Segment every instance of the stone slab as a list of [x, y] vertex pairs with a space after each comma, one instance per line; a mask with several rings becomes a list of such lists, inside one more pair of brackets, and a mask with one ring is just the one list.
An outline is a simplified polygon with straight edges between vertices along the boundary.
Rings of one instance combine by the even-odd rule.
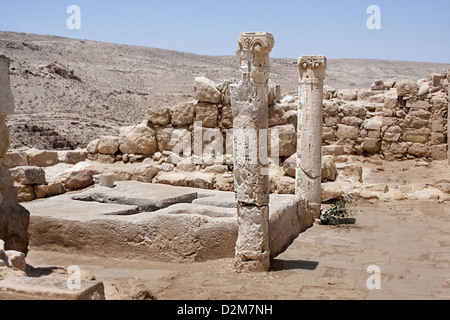
[[80, 281], [80, 289], [72, 290], [67, 287], [67, 279], [47, 277], [43, 278], [27, 278], [10, 278], [0, 281], [0, 300], [105, 300], [104, 287], [103, 282], [93, 281]]
[[103, 203], [114, 203], [128, 205], [136, 205], [143, 211], [150, 212], [165, 208], [173, 204], [180, 203], [190, 203], [198, 197], [198, 192], [189, 188], [179, 188], [166, 185], [142, 183], [135, 181], [118, 181], [115, 188], [100, 187], [92, 189], [72, 197], [73, 200], [91, 201], [95, 201]]

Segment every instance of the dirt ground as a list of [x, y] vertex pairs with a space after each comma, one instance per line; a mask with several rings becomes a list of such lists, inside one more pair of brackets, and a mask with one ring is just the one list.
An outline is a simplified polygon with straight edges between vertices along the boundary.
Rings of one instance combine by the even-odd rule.
[[[450, 299], [450, 202], [439, 199], [427, 200], [409, 199], [400, 201], [386, 200], [361, 200], [350, 206], [356, 220], [355, 224], [335, 227], [316, 224], [302, 235], [281, 255], [272, 262], [272, 270], [264, 273], [236, 273], [233, 268], [233, 259], [227, 259], [197, 263], [162, 263], [155, 261], [137, 261], [99, 258], [39, 251], [39, 248], [31, 248], [26, 261], [32, 268], [64, 267], [77, 264], [84, 271], [92, 273], [96, 279], [104, 282], [107, 299], [129, 299], [147, 289], [159, 300], [278, 300], [292, 299], [331, 300], [398, 299]], [[411, 190], [434, 185], [439, 182], [450, 181], [450, 172], [446, 161], [429, 163], [413, 161], [390, 163], [364, 160], [364, 184], [385, 183], [390, 189]], [[371, 289], [370, 284], [380, 284], [379, 288]], [[377, 273], [367, 272], [374, 266]]]

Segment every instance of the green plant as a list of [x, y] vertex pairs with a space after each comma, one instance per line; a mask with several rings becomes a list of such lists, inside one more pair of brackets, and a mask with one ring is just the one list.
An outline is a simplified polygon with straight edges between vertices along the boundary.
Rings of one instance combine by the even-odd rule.
[[322, 211], [320, 217], [322, 224], [340, 226], [342, 219], [348, 219], [349, 215], [353, 215], [351, 211], [347, 206], [351, 204], [357, 200], [354, 196], [347, 194], [343, 194], [339, 199], [334, 202], [331, 208], [324, 212]]

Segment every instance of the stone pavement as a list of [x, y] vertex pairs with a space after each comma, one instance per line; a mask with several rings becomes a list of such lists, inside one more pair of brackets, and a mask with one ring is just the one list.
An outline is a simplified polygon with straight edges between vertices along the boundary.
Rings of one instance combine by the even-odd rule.
[[[436, 202], [412, 201], [388, 202], [387, 203], [361, 204], [356, 207], [360, 212], [355, 216], [356, 224], [335, 228], [327, 226], [315, 226], [299, 237], [290, 250], [275, 260], [275, 270], [287, 269], [293, 270], [298, 283], [303, 287], [299, 290], [299, 298], [304, 299], [444, 299], [450, 299], [450, 206]], [[366, 272], [370, 266], [378, 266], [380, 273], [380, 289], [368, 290], [367, 280], [375, 274]], [[301, 252], [301, 261], [295, 253]]]
[[[179, 299], [183, 300], [202, 299], [276, 300], [295, 299], [341, 299], [389, 299], [450, 299], [450, 205], [436, 201], [416, 201], [377, 202], [359, 202], [356, 207], [358, 212], [354, 217], [357, 222], [353, 225], [344, 225], [339, 228], [329, 226], [315, 225], [304, 233], [281, 255], [272, 261], [272, 271], [259, 273], [236, 273], [232, 267], [233, 259], [225, 259], [196, 263], [165, 263], [149, 261], [106, 259], [31, 250], [26, 261], [34, 267], [78, 264], [82, 269], [93, 273], [99, 281], [104, 281], [106, 299], [115, 298], [110, 294], [125, 277], [139, 280], [160, 299]], [[373, 274], [366, 272], [370, 266], [379, 266], [381, 290], [368, 290], [367, 281]]]

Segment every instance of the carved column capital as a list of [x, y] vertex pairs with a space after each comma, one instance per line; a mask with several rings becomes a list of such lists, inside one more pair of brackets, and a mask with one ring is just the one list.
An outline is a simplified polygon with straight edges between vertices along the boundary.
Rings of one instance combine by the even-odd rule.
[[304, 82], [309, 80], [307, 79], [316, 79], [322, 82], [325, 78], [325, 73], [327, 66], [327, 61], [326, 57], [322, 56], [303, 56], [298, 59], [299, 76], [299, 80]]
[[[240, 34], [238, 46], [236, 51], [236, 55], [239, 63], [243, 68], [243, 74], [249, 74], [252, 79], [255, 83], [264, 84], [269, 80], [270, 72], [269, 55], [273, 48], [275, 43], [273, 35], [266, 32], [249, 32]], [[244, 60], [247, 61], [247, 65], [243, 65]]]

